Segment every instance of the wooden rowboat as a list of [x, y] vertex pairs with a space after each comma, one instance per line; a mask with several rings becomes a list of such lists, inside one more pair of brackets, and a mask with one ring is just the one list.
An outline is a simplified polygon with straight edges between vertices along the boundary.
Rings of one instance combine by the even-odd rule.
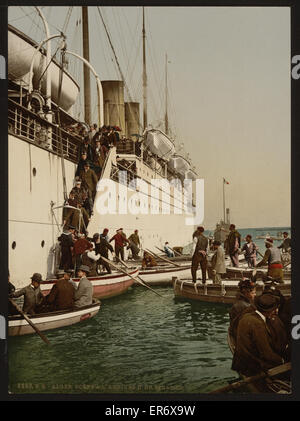
[[[88, 319], [94, 316], [98, 313], [101, 304], [99, 300], [93, 299], [93, 303], [90, 305], [82, 307], [78, 309], [59, 311], [37, 314], [32, 316], [28, 316], [30, 319], [40, 331], [44, 331], [63, 327], [72, 325]], [[16, 315], [8, 317], [8, 332], [9, 336], [16, 336], [36, 333], [35, 331], [25, 319], [20, 315]]]
[[161, 265], [153, 267], [146, 268], [140, 269], [139, 275], [147, 284], [151, 285], [164, 286], [168, 285], [172, 286], [172, 277], [179, 276], [188, 276], [191, 272], [191, 265], [190, 264], [186, 265], [182, 265], [181, 267], [177, 267], [170, 265]]
[[[252, 274], [253, 270], [252, 268], [242, 267], [238, 268], [232, 267], [227, 267], [226, 270], [226, 278], [230, 278], [231, 279], [244, 277], [245, 278], [250, 278]], [[267, 269], [263, 269], [258, 268], [257, 270], [256, 277], [258, 278], [262, 278], [267, 275]], [[283, 272], [283, 278], [287, 280], [291, 280], [291, 270], [289, 269], [284, 269]]]
[[[124, 293], [133, 285], [134, 281], [129, 275], [115, 271], [110, 274], [99, 275], [92, 277], [87, 277], [91, 282], [93, 286], [93, 296], [100, 299], [104, 299], [113, 297]], [[57, 281], [57, 278], [52, 280], [42, 281], [40, 285], [41, 290], [44, 295], [47, 295], [50, 291], [52, 287]], [[132, 268], [128, 273], [134, 278], [138, 276], [139, 272], [138, 268]], [[80, 278], [72, 278], [73, 282], [79, 283]]]
[[[236, 281], [232, 280], [222, 280], [222, 285], [214, 284], [210, 279], [204, 284], [197, 282], [196, 284], [189, 280], [181, 280], [177, 278], [173, 280], [174, 294], [176, 298], [181, 298], [207, 302], [229, 304], [233, 304], [235, 301], [237, 293], [239, 289]], [[286, 297], [291, 297], [291, 285], [288, 281], [284, 284], [279, 284], [276, 288]], [[256, 290], [257, 296], [261, 294], [265, 286], [263, 282], [256, 282]]]
[[[269, 377], [267, 381], [263, 381], [263, 385], [267, 393], [286, 394], [291, 394], [291, 382], [286, 380], [282, 380], [275, 377], [271, 379]], [[235, 342], [228, 328], [227, 339], [228, 345], [232, 354], [234, 354], [235, 348]], [[254, 381], [253, 383], [249, 383], [245, 385], [248, 391], [252, 393], [264, 393], [258, 388]], [[247, 377], [238, 372], [239, 375], [243, 380]]]

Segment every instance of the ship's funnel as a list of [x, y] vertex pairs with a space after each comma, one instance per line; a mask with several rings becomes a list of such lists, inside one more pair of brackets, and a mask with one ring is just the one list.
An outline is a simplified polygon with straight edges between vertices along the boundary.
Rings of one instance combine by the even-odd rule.
[[104, 124], [112, 126], [119, 126], [123, 134], [125, 133], [125, 115], [124, 92], [124, 85], [123, 81], [101, 81], [103, 91], [104, 109]]
[[138, 136], [135, 136], [140, 134], [140, 112], [139, 108], [140, 104], [137, 102], [125, 102], [125, 110], [126, 132], [126, 137], [131, 139], [135, 141], [138, 139]]

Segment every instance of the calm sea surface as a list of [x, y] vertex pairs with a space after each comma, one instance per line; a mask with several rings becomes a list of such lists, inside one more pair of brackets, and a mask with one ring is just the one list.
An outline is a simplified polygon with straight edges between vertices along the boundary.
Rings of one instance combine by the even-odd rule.
[[[230, 306], [218, 304], [175, 301], [172, 287], [156, 288], [163, 298], [142, 287], [133, 287], [124, 295], [103, 301], [99, 313], [92, 319], [73, 326], [45, 332], [52, 345], [47, 346], [36, 334], [9, 338], [9, 388], [12, 393], [133, 393], [204, 393], [222, 386], [229, 380], [233, 380], [238, 377], [231, 369], [231, 353], [228, 347], [226, 338], [229, 321], [228, 311]], [[251, 230], [240, 230], [242, 236], [251, 233], [260, 250], [264, 250], [263, 240], [255, 240], [256, 235], [262, 233]], [[272, 231], [267, 229], [263, 232], [277, 235], [279, 228]]]

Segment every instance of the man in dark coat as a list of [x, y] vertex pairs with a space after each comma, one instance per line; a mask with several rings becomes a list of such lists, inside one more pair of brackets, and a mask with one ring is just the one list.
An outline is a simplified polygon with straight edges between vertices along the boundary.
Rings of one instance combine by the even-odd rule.
[[49, 306], [49, 311], [57, 311], [61, 310], [72, 309], [74, 304], [75, 290], [72, 284], [68, 280], [64, 278], [64, 272], [58, 280], [53, 286], [50, 292], [46, 297], [46, 301]]
[[88, 160], [92, 162], [93, 160], [93, 149], [89, 142], [89, 137], [88, 135], [84, 138], [84, 142], [80, 144], [79, 149], [79, 154], [78, 152], [79, 157], [81, 157], [83, 153], [86, 153], [87, 157]]
[[42, 276], [38, 273], [34, 273], [30, 280], [32, 280], [31, 284], [11, 294], [11, 298], [16, 298], [24, 296], [23, 312], [28, 314], [33, 315], [37, 313], [39, 308], [44, 302], [44, 297], [41, 291], [40, 287], [40, 283], [42, 280]]
[[254, 302], [256, 310], [250, 313], [245, 313], [240, 319], [237, 330], [236, 346], [233, 358], [232, 369], [237, 371], [246, 376], [252, 376], [282, 364], [284, 362], [282, 357], [274, 351], [272, 340], [272, 335], [266, 323], [267, 319], [272, 318], [276, 313], [278, 305], [278, 300], [273, 296], [269, 294], [265, 294], [256, 297]]
[[63, 231], [63, 232], [58, 239], [60, 243], [61, 247], [61, 257], [59, 269], [62, 269], [67, 270], [73, 267], [72, 261], [72, 257], [73, 245], [74, 245], [72, 235], [73, 234], [75, 230], [74, 226], [69, 226], [68, 229]]
[[196, 283], [197, 277], [197, 271], [199, 264], [200, 263], [202, 274], [202, 283], [206, 283], [207, 258], [207, 253], [208, 241], [207, 237], [204, 236], [203, 231], [204, 233], [204, 228], [202, 227], [198, 227], [197, 232], [198, 230], [198, 236], [193, 237], [198, 240], [197, 241], [194, 253], [192, 259], [191, 271], [192, 277], [193, 282]]
[[237, 331], [238, 323], [245, 309], [248, 309], [254, 303], [254, 299], [256, 295], [256, 286], [254, 282], [249, 279], [245, 279], [240, 281], [238, 285], [239, 287], [239, 292], [237, 293], [236, 300], [229, 312], [230, 320], [230, 333], [235, 340]]
[[227, 239], [226, 244], [226, 252], [229, 254], [233, 267], [239, 267], [239, 261], [238, 257], [239, 253], [238, 254], [239, 249], [241, 246], [241, 237], [240, 233], [236, 230], [235, 224], [231, 224], [229, 228], [230, 232]]

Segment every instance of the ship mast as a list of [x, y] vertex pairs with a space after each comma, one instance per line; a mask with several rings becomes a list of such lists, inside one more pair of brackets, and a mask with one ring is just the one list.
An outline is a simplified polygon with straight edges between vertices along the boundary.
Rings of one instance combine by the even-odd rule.
[[[90, 69], [83, 63], [84, 81], [84, 119], [87, 124], [91, 124], [91, 101], [90, 78]], [[82, 6], [82, 21], [83, 43], [83, 56], [85, 60], [90, 61], [89, 56], [89, 36], [88, 13], [88, 6]]]
[[144, 6], [143, 9], [143, 28], [142, 32], [143, 36], [143, 127], [144, 131], [146, 129], [148, 124], [147, 121], [147, 83], [146, 64], [146, 60], [145, 41], [146, 36], [145, 33], [145, 21]]
[[165, 71], [165, 132], [168, 136], [169, 132], [169, 128], [168, 115], [168, 96], [167, 85], [168, 81], [167, 74], [167, 65], [168, 61], [167, 57], [167, 53], [166, 52]]

